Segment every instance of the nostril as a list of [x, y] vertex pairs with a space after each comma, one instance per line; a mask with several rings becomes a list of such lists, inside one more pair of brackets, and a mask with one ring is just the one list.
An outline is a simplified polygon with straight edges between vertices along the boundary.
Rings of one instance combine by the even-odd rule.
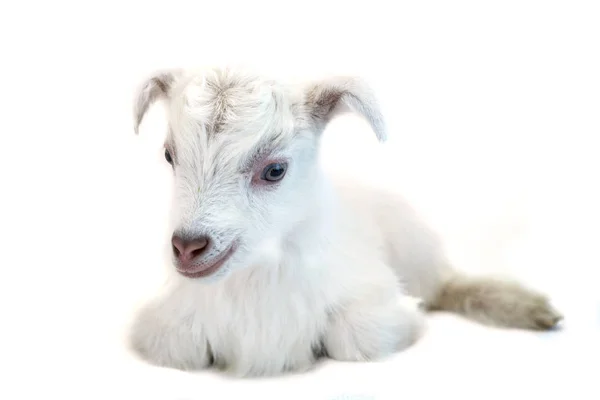
[[172, 248], [173, 252], [176, 257], [180, 257], [185, 247], [185, 242], [179, 237], [174, 235], [172, 238]]
[[203, 252], [203, 248], [201, 249], [196, 249], [192, 250], [190, 254], [191, 258], [193, 258], [197, 257]]
[[206, 237], [202, 237], [192, 241], [186, 246], [186, 251], [190, 256], [190, 258], [194, 258], [200, 256], [208, 246], [208, 240]]
[[177, 247], [178, 246], [172, 245], [172, 249], [175, 256], [178, 257], [182, 254], [181, 253]]

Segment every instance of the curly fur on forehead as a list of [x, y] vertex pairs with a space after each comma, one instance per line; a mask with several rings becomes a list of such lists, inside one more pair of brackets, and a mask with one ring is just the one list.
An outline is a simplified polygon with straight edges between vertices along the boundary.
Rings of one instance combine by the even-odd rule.
[[235, 136], [237, 140], [242, 140], [250, 135], [253, 141], [257, 141], [257, 136], [268, 134], [276, 135], [293, 128], [294, 121], [287, 92], [285, 88], [273, 81], [266, 80], [256, 74], [229, 68], [223, 69], [211, 69], [193, 73], [182, 79], [171, 92], [170, 123], [172, 133], [193, 130], [202, 132], [208, 140], [224, 135]]

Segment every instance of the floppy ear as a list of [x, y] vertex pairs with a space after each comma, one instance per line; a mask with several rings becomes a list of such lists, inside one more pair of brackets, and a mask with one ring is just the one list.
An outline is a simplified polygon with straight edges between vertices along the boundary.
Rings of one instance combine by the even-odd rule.
[[379, 141], [384, 141], [388, 138], [383, 117], [373, 90], [365, 81], [357, 77], [347, 77], [341, 76], [326, 79], [310, 84], [305, 91], [304, 104], [305, 108], [318, 129], [322, 131], [328, 123], [338, 114], [349, 111], [356, 112], [367, 120]]
[[143, 82], [140, 86], [136, 93], [134, 103], [134, 130], [137, 135], [139, 132], [139, 127], [147, 111], [152, 104], [159, 99], [168, 98], [171, 90], [175, 83], [182, 73], [180, 70], [169, 70], [157, 72]]

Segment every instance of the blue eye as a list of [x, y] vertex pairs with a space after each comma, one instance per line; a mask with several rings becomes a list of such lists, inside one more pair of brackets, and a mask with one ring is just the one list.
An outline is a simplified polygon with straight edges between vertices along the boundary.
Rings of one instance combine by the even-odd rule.
[[261, 179], [268, 181], [273, 182], [281, 180], [284, 176], [286, 171], [287, 164], [283, 163], [275, 163], [267, 166], [263, 171]]

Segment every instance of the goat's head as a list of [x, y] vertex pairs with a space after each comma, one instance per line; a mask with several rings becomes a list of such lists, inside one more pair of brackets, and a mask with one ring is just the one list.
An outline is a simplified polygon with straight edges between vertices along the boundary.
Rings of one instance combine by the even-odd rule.
[[318, 200], [317, 182], [320, 178], [318, 159], [319, 139], [328, 122], [343, 105], [365, 117], [380, 140], [385, 140], [385, 131], [379, 109], [369, 87], [359, 79], [350, 77], [337, 77], [299, 86], [288, 86], [253, 75], [228, 69], [215, 69], [202, 72], [188, 73], [177, 70], [158, 73], [146, 80], [137, 94], [134, 113], [136, 134], [148, 107], [157, 99], [167, 100], [169, 130], [165, 145], [165, 159], [173, 168], [175, 184], [174, 221], [172, 244], [174, 264], [182, 275], [192, 278], [220, 279], [231, 271], [251, 265], [262, 257], [273, 244], [277, 245], [313, 212]]

